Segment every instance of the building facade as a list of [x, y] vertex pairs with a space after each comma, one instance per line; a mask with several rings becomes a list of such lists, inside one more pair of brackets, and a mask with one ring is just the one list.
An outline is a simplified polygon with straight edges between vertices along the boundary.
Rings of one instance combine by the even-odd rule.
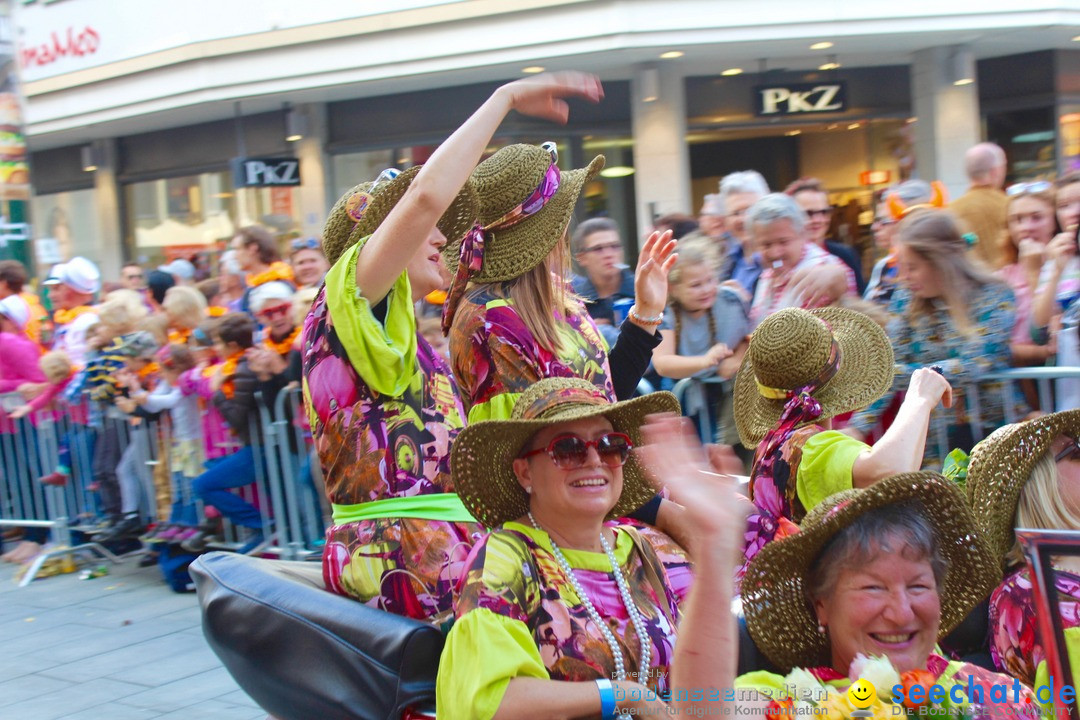
[[576, 104], [564, 128], [512, 116], [492, 144], [555, 140], [564, 166], [579, 166], [598, 153], [607, 156], [606, 174], [587, 188], [579, 215], [607, 214], [618, 222], [632, 250], [657, 215], [694, 212], [724, 173], [757, 168], [776, 189], [801, 176], [819, 176], [830, 187], [832, 203], [866, 211], [872, 191], [910, 176], [943, 180], [954, 195], [964, 192], [962, 151], [983, 138], [1005, 146], [1014, 180], [1046, 176], [1080, 166], [1080, 6], [1073, 0], [960, 0], [945, 7], [927, 0], [873, 7], [772, 0], [377, 0], [361, 3], [320, 0], [197, 0], [169, 5], [138, 0], [16, 0], [17, 56], [23, 88], [33, 190], [30, 213], [35, 237], [56, 240], [63, 254], [83, 254], [101, 261], [109, 277], [125, 258], [150, 263], [220, 248], [238, 227], [257, 221], [285, 236], [318, 234], [327, 209], [341, 192], [389, 167], [420, 163], [497, 85], [541, 68], [590, 70], [603, 78], [607, 97], [597, 106]]

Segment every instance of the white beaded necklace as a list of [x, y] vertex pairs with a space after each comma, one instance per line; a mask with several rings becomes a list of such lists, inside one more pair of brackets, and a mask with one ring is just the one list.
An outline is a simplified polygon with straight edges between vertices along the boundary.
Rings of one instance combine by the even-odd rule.
[[[609, 560], [619, 592], [632, 624], [637, 633], [642, 650], [639, 665], [638, 683], [647, 684], [651, 662], [651, 641], [646, 631], [643, 618], [632, 598], [629, 588], [610, 545], [601, 531], [600, 542]], [[589, 617], [598, 627], [612, 651], [615, 667], [615, 680], [626, 680], [625, 664], [622, 652], [609, 626], [601, 618], [596, 608], [586, 594], [575, 575], [572, 568], [553, 538], [548, 534], [555, 559], [581, 601]], [[530, 510], [528, 516], [535, 529], [543, 532]]]

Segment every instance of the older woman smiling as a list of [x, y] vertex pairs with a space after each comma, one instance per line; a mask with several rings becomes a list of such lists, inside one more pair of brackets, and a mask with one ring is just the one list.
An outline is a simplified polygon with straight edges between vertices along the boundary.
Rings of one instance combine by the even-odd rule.
[[[803, 667], [828, 684], [841, 688], [860, 678], [859, 656], [888, 658], [897, 673], [920, 670], [929, 673], [922, 676], [948, 690], [962, 685], [965, 697], [970, 682], [980, 686], [1013, 685], [1012, 679], [966, 663], [946, 660], [935, 652], [936, 643], [960, 622], [991, 590], [999, 575], [998, 562], [981, 536], [959, 488], [933, 473], [908, 473], [887, 478], [864, 490], [850, 490], [831, 496], [808, 514], [799, 533], [765, 546], [750, 565], [742, 587], [748, 630], [762, 652], [784, 672]], [[1010, 715], [1037, 716], [1030, 691], [1025, 688], [1011, 708], [987, 707], [970, 696], [973, 717], [983, 717], [1004, 710]], [[780, 676], [761, 672], [745, 675], [735, 684], [767, 693], [784, 689]]]

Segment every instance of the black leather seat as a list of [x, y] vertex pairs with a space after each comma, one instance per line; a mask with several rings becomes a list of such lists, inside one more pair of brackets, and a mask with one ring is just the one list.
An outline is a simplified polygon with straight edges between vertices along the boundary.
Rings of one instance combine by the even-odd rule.
[[258, 559], [230, 553], [212, 553], [201, 556], [190, 568], [203, 612], [203, 628], [208, 642], [237, 682], [262, 708], [280, 720], [308, 720], [315, 718], [399, 719], [407, 708], [429, 710], [435, 706], [435, 679], [444, 637], [437, 627], [377, 610], [323, 590], [319, 565]]

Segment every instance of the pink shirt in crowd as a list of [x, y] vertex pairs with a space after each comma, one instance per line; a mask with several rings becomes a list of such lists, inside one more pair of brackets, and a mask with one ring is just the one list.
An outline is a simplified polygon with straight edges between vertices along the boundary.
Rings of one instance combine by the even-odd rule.
[[756, 326], [764, 318], [780, 309], [799, 306], [811, 310], [809, 306], [799, 304], [798, 299], [788, 292], [788, 284], [796, 272], [808, 268], [826, 265], [841, 266], [845, 273], [849, 294], [857, 297], [857, 287], [853, 271], [837, 257], [827, 252], [811, 242], [806, 241], [801, 258], [794, 268], [777, 277], [773, 268], [767, 267], [763, 272], [757, 285], [750, 313], [751, 325]]
[[202, 424], [205, 457], [208, 461], [235, 453], [239, 448], [236, 438], [220, 413], [209, 401], [214, 393], [211, 387], [210, 378], [203, 377], [202, 372], [198, 367], [181, 374], [178, 384], [183, 395], [195, 395], [203, 400]]
[[23, 383], [40, 383], [46, 380], [39, 366], [41, 348], [24, 334], [0, 333], [0, 393], [12, 393]]

